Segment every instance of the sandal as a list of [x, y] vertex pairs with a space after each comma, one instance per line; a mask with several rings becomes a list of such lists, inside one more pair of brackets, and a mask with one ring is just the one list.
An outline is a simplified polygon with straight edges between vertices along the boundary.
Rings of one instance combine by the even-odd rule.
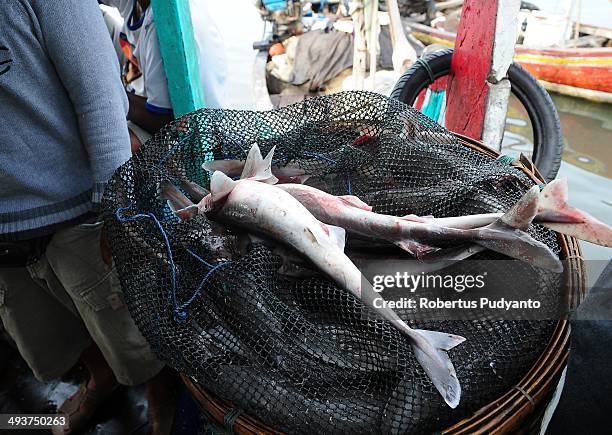
[[54, 426], [51, 431], [53, 435], [66, 435], [73, 434], [82, 430], [90, 423], [92, 417], [100, 405], [116, 390], [119, 385], [117, 384], [108, 391], [102, 392], [97, 389], [93, 390], [89, 389], [86, 382], [79, 387], [78, 391], [64, 402], [58, 410], [58, 414], [66, 417], [66, 424], [59, 426]]

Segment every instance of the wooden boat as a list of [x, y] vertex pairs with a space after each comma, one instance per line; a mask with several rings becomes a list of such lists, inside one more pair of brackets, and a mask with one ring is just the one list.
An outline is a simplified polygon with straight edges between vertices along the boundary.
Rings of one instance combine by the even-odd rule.
[[[595, 101], [612, 103], [612, 47], [580, 48], [533, 48], [518, 44], [516, 48], [515, 60], [541, 81], [546, 88], [551, 91], [588, 99]], [[413, 36], [428, 45], [435, 43], [450, 47], [454, 46], [456, 34], [417, 23], [410, 23], [409, 27]]]

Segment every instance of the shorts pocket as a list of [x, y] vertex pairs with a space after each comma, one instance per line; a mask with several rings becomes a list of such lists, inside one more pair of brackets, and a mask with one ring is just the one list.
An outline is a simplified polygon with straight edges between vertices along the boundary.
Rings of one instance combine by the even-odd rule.
[[113, 310], [117, 310], [121, 309], [125, 306], [123, 298], [123, 294], [119, 289], [115, 270], [108, 274], [104, 279], [92, 287], [80, 292], [79, 296], [84, 303], [92, 310], [96, 312], [109, 308]]
[[48, 245], [46, 255], [48, 262], [61, 283], [72, 295], [77, 296], [107, 280], [111, 270], [105, 263], [102, 257], [101, 244], [102, 222], [87, 222], [58, 232]]

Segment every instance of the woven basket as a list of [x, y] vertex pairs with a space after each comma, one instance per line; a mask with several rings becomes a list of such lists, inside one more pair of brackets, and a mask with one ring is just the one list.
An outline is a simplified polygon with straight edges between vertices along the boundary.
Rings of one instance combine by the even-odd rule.
[[[441, 434], [494, 434], [527, 433], [534, 431], [543, 413], [568, 359], [570, 336], [570, 323], [566, 320], [560, 320], [546, 349], [532, 368], [515, 387], [497, 399], [484, 406], [472, 415], [443, 430]], [[230, 404], [214, 396], [203, 389], [187, 376], [182, 376], [183, 381], [203, 411], [220, 426], [233, 428], [234, 433], [240, 435], [267, 434], [278, 435], [282, 433], [268, 427], [250, 416], [242, 414], [228, 422], [227, 417], [233, 408]], [[586, 294], [586, 283], [585, 268], [580, 247], [575, 238], [559, 234], [559, 242], [561, 246], [561, 257], [567, 265], [565, 269], [565, 281], [569, 289], [569, 307], [577, 307]], [[463, 145], [497, 159], [500, 154], [477, 141], [461, 135], [456, 135]], [[520, 163], [514, 164], [529, 176], [537, 185], [545, 181], [532, 162], [522, 156]]]

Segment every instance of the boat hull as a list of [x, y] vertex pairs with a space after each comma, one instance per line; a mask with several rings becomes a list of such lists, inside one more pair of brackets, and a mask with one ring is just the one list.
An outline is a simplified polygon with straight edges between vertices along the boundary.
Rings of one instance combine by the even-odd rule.
[[[607, 93], [612, 93], [612, 48], [555, 48], [539, 49], [516, 45], [515, 61], [524, 67], [537, 78], [546, 82]], [[455, 34], [443, 31], [426, 26], [417, 24], [412, 26], [412, 35], [426, 44], [437, 43], [450, 47], [454, 47]]]

